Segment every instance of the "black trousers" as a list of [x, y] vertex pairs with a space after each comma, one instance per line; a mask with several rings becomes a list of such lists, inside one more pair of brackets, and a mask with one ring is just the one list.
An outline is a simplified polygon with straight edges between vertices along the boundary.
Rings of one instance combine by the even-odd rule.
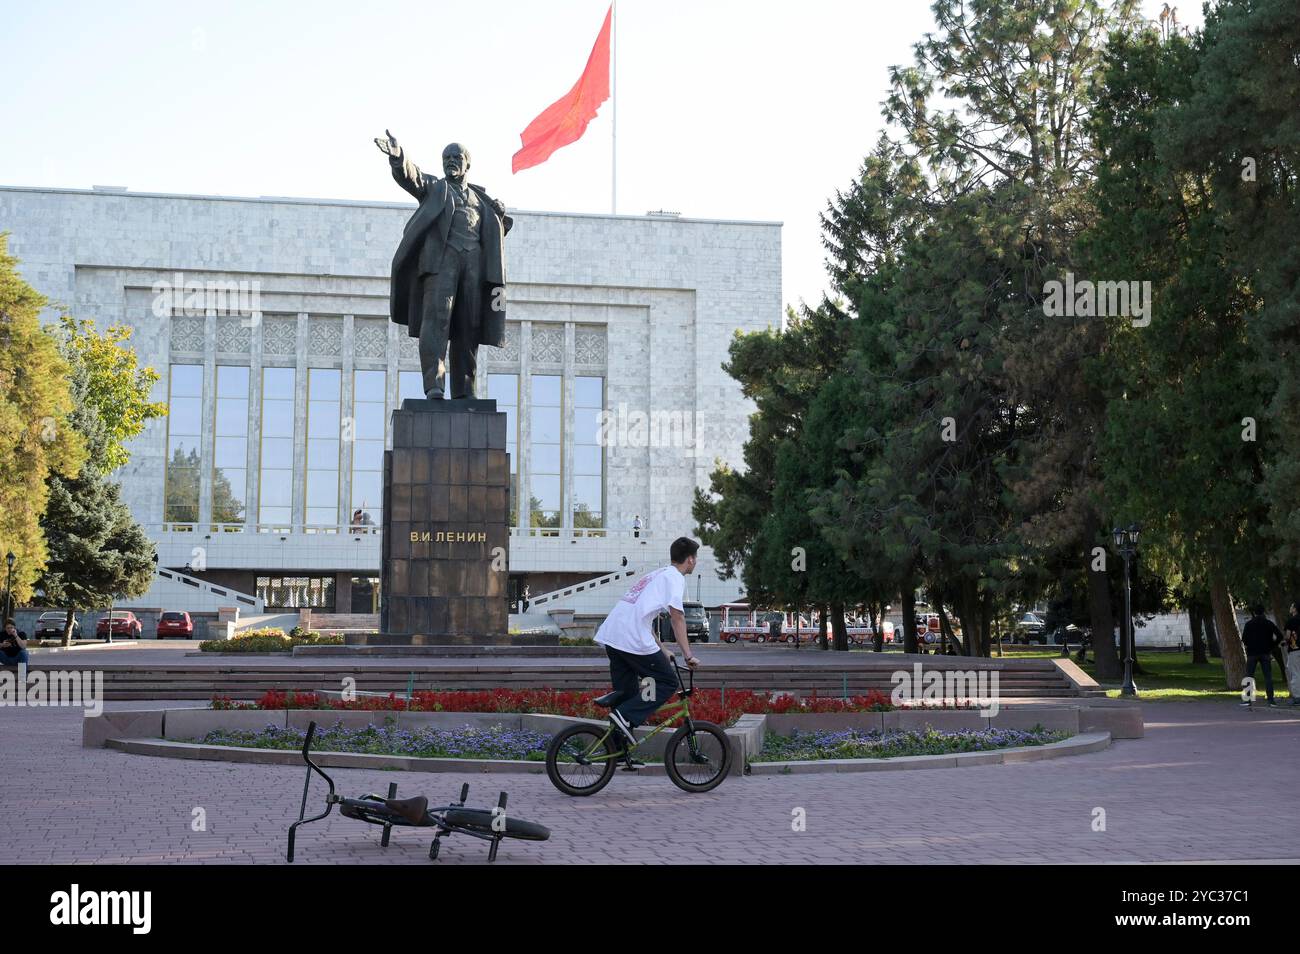
[[1260, 655], [1248, 655], [1246, 661], [1246, 677], [1253, 677], [1257, 665], [1262, 665], [1263, 669], [1267, 700], [1271, 702], [1274, 700], [1274, 689], [1271, 668], [1271, 657], [1269, 653]]
[[427, 398], [442, 398], [445, 392], [449, 345], [450, 387], [452, 399], [472, 397], [476, 371], [476, 355], [480, 335], [482, 288], [482, 253], [477, 249], [467, 252], [446, 245], [437, 273], [426, 273], [421, 277], [422, 309], [419, 343], [424, 388]]
[[[606, 646], [612, 684], [619, 693], [620, 700], [613, 708], [634, 727], [640, 725], [678, 690], [677, 677], [672, 665], [661, 650], [647, 655], [634, 654]], [[653, 693], [649, 692], [651, 681], [654, 689]]]

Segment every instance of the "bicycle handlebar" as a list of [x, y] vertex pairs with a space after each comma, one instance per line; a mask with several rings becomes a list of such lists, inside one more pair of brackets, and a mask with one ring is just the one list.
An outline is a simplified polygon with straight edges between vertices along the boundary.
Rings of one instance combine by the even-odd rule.
[[[682, 666], [678, 664], [675, 655], [672, 659], [674, 667], [679, 683], [679, 687], [683, 690], [689, 688], [693, 689], [693, 679], [694, 669], [688, 666]], [[682, 680], [682, 672], [688, 673], [690, 677], [689, 681], [689, 685]]]

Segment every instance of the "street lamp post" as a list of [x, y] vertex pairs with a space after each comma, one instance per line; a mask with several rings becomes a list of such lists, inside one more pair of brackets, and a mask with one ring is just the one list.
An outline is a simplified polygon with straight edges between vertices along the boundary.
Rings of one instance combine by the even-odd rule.
[[1134, 638], [1131, 599], [1130, 567], [1131, 561], [1135, 555], [1140, 530], [1136, 523], [1126, 528], [1116, 528], [1112, 531], [1115, 548], [1124, 560], [1124, 612], [1126, 637], [1125, 641], [1124, 681], [1121, 691], [1121, 696], [1134, 696], [1138, 694], [1133, 679], [1133, 664]]
[[13, 609], [12, 590], [12, 570], [17, 556], [11, 551], [6, 554], [7, 572], [5, 606], [4, 618], [8, 618], [12, 616]]

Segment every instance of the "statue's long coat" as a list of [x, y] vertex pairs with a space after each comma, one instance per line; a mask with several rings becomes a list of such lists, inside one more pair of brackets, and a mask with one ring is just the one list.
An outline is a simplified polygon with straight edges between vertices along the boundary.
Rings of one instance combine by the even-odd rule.
[[[419, 268], [420, 252], [427, 237], [447, 245], [454, 205], [446, 181], [425, 173], [404, 157], [389, 157], [393, 175], [398, 184], [420, 201], [419, 207], [408, 221], [392, 263], [390, 294], [390, 318], [406, 326], [411, 337], [419, 338], [423, 307]], [[514, 222], [480, 186], [468, 183], [480, 199], [483, 291], [479, 344], [502, 347], [505, 339], [505, 271], [504, 238]]]

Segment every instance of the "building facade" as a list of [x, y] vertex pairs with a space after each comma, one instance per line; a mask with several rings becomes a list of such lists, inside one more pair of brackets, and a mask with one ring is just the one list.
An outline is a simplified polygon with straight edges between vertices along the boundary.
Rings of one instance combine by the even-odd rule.
[[[307, 607], [336, 612], [371, 612], [377, 604], [383, 456], [391, 413], [405, 397], [422, 397], [416, 341], [388, 319], [388, 272], [412, 204], [148, 194], [112, 189], [0, 188], [0, 225], [27, 281], [76, 317], [129, 325], [139, 362], [160, 372], [154, 396], [170, 408], [130, 445], [131, 462], [119, 473], [124, 499], [158, 545], [161, 565], [261, 598], [268, 612]], [[512, 501], [511, 580], [532, 596], [605, 574], [664, 563], [671, 539], [692, 532], [691, 501], [719, 459], [738, 467], [751, 407], [722, 368], [734, 332], [778, 326], [782, 320], [779, 223], [512, 211], [515, 223], [507, 241], [508, 333], [505, 348], [480, 348], [478, 390], [509, 414]], [[739, 583], [718, 581], [707, 550], [689, 593], [712, 605], [736, 597]], [[575, 597], [579, 612], [602, 612], [618, 597], [612, 588]]]

